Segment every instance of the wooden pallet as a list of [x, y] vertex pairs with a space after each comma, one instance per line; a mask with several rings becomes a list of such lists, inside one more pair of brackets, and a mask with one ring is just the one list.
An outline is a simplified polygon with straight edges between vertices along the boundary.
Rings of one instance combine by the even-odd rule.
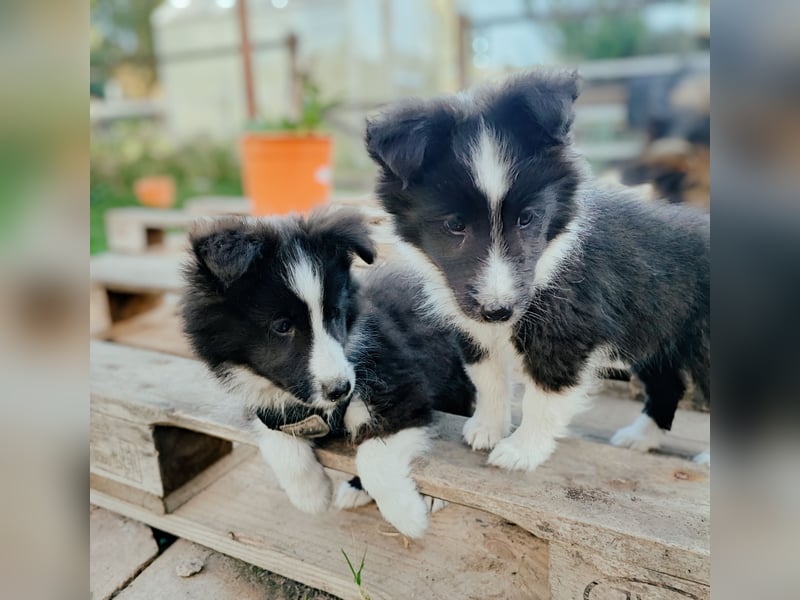
[[115, 254], [109, 253], [92, 257], [90, 261], [90, 334], [95, 337], [106, 336], [115, 323], [121, 322], [158, 307], [167, 293], [180, 293], [183, 287], [181, 272], [181, 265], [186, 257], [182, 255], [158, 255], [154, 254], [136, 255]]
[[[431, 517], [431, 530], [423, 540], [407, 543], [382, 520], [374, 507], [310, 517], [292, 509], [258, 456], [248, 447], [253, 443], [242, 416], [197, 360], [102, 342], [91, 343], [91, 466], [93, 503], [344, 598], [358, 597], [348, 573], [341, 565], [341, 548], [358, 557], [367, 548], [365, 583], [373, 598], [419, 597], [600, 599], [626, 597], [677, 599], [709, 597], [709, 498], [708, 471], [679, 458], [635, 453], [581, 439], [563, 440], [553, 458], [532, 473], [509, 473], [485, 466], [485, 454], [470, 451], [459, 439], [463, 418], [437, 414], [438, 438], [430, 455], [417, 463], [412, 472], [422, 492], [451, 502], [451, 506]], [[336, 441], [317, 450], [323, 465], [341, 473], [355, 473], [353, 451], [347, 444]], [[176, 452], [185, 446], [187, 431], [192, 433], [195, 478], [175, 479]], [[226, 442], [243, 444], [230, 453]]]
[[[90, 333], [96, 337], [106, 336], [114, 324], [142, 313], [159, 305], [165, 293], [179, 293], [183, 286], [181, 266], [187, 259], [183, 250], [176, 252], [140, 253], [145, 247], [121, 244], [125, 252], [110, 252], [92, 257], [90, 264], [91, 293], [90, 298]], [[359, 205], [357, 200], [349, 204], [344, 202], [333, 206], [356, 208], [362, 212], [371, 230], [373, 240], [376, 245], [378, 259], [375, 264], [382, 262], [392, 254], [396, 239], [388, 221], [386, 213], [375, 207], [367, 205]], [[187, 225], [195, 221], [195, 217], [182, 213], [180, 219], [174, 218], [175, 211], [154, 211], [160, 214], [172, 215], [165, 222], [176, 223], [180, 221]], [[119, 210], [128, 215], [136, 215], [137, 211], [154, 212], [150, 209], [124, 208]], [[365, 264], [358, 258], [353, 265], [357, 268], [366, 268]], [[144, 221], [137, 218], [132, 221], [141, 225]], [[137, 229], [132, 224], [129, 230]]]
[[144, 207], [122, 207], [107, 210], [104, 216], [107, 243], [110, 251], [115, 253], [130, 254], [140, 254], [154, 247], [163, 245], [167, 231], [173, 229], [187, 229], [198, 217], [182, 210], [153, 209]]
[[252, 212], [251, 202], [248, 198], [239, 196], [201, 196], [187, 199], [184, 205], [185, 212], [195, 217], [204, 216], [237, 215], [247, 216]]
[[[164, 246], [167, 239], [167, 232], [171, 230], [185, 230], [199, 218], [207, 216], [214, 217], [226, 215], [236, 215], [245, 216], [251, 214], [250, 200], [243, 197], [209, 196], [188, 199], [183, 210], [170, 210], [141, 207], [125, 207], [110, 209], [104, 215], [107, 240], [110, 252], [120, 254], [140, 254]], [[331, 200], [330, 205], [354, 208], [362, 211], [370, 222], [374, 224], [386, 222], [386, 215], [377, 205], [372, 196], [335, 195]]]
[[[178, 313], [179, 297], [169, 294], [158, 307], [137, 316], [115, 323], [109, 330], [105, 339], [136, 348], [151, 350], [188, 358], [194, 358], [191, 348], [181, 329]], [[641, 411], [642, 403], [629, 398], [627, 385], [620, 382], [607, 382], [592, 393], [592, 407], [575, 417], [570, 427], [571, 436], [607, 444], [616, 430], [631, 423]], [[708, 414], [690, 410], [677, 410], [673, 429], [665, 435], [661, 453], [689, 458], [708, 448], [710, 440], [710, 418]], [[513, 421], [518, 424], [521, 417], [520, 407], [517, 402], [512, 408]]]
[[[238, 196], [202, 196], [187, 199], [184, 206], [186, 213], [196, 216], [239, 215], [250, 215], [253, 207], [249, 198]], [[377, 202], [373, 194], [369, 193], [362, 194], [342, 193], [334, 193], [330, 200], [330, 204], [363, 208], [378, 208]]]

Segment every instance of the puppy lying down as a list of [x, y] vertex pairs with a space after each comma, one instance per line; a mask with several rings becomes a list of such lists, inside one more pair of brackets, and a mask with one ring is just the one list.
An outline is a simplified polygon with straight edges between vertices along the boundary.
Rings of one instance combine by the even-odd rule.
[[195, 352], [222, 383], [251, 412], [261, 451], [292, 503], [303, 512], [318, 513], [330, 507], [333, 485], [313, 453], [314, 441], [332, 436], [347, 436], [357, 445], [356, 462], [359, 477], [340, 488], [336, 504], [343, 507], [365, 504], [372, 496], [385, 519], [410, 538], [422, 536], [427, 528], [428, 508], [409, 473], [411, 461], [427, 449], [433, 408], [467, 416], [472, 410], [475, 390], [466, 373], [455, 331], [419, 317], [423, 283], [411, 272], [387, 266], [369, 270], [359, 281], [350, 274], [354, 255], [371, 264], [376, 253], [367, 228], [357, 214], [344, 211], [313, 213], [309, 218], [291, 217], [261, 220], [229, 218], [198, 224], [191, 234], [191, 259], [184, 269], [187, 286], [182, 309], [184, 329]]

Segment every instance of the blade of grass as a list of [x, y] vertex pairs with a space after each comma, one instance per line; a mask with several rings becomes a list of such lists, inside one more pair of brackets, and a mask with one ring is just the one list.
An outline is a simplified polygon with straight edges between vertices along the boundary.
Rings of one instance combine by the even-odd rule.
[[361, 585], [360, 581], [361, 577], [361, 568], [363, 568], [363, 559], [362, 564], [357, 574], [347, 554], [344, 549], [340, 549], [347, 563], [356, 584], [359, 586]]
[[360, 584], [361, 579], [361, 575], [365, 562], [366, 552], [367, 550], [365, 546], [364, 554], [363, 552], [361, 563], [357, 574], [358, 580], [359, 586]]

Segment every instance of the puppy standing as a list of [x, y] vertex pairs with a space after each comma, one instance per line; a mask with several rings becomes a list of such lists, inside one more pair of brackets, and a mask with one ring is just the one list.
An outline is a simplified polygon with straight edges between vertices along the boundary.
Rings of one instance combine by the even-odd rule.
[[[384, 517], [409, 537], [420, 537], [426, 529], [428, 508], [409, 473], [411, 461], [426, 450], [433, 407], [466, 415], [472, 406], [475, 390], [465, 372], [454, 332], [420, 318], [415, 312], [415, 298], [423, 293], [418, 275], [387, 268], [371, 270], [360, 287], [350, 274], [353, 254], [371, 264], [375, 252], [366, 227], [358, 216], [341, 211], [333, 214], [317, 213], [306, 219], [292, 218], [265, 220], [222, 219], [198, 228], [191, 234], [192, 260], [185, 270], [188, 286], [183, 309], [184, 327], [195, 351], [227, 388], [253, 411], [260, 449], [292, 503], [304, 512], [317, 513], [328, 508], [332, 495], [331, 482], [314, 455], [313, 440], [330, 435], [350, 435], [357, 444], [356, 463], [364, 489], [375, 499]], [[365, 494], [344, 483], [336, 502], [340, 506], [354, 506], [370, 500]]]
[[[628, 362], [645, 384], [647, 396], [643, 415], [629, 428], [618, 433], [614, 442], [644, 450], [658, 445], [661, 431], [669, 429], [688, 374], [709, 398], [709, 230], [707, 218], [687, 209], [643, 203], [627, 191], [595, 187], [585, 161], [574, 152], [570, 131], [579, 85], [576, 73], [533, 73], [512, 78], [506, 84], [452, 97], [400, 103], [367, 124], [366, 143], [371, 156], [381, 168], [376, 190], [385, 209], [392, 214], [406, 259], [426, 275], [430, 311], [465, 333], [468, 369], [478, 392], [475, 414], [464, 425], [463, 436], [474, 449], [492, 449], [488, 463], [508, 469], [533, 469], [550, 456], [572, 417], [586, 406], [587, 393], [601, 364], [615, 358]], [[523, 418], [520, 427], [510, 435], [510, 395], [516, 372], [524, 374]]]

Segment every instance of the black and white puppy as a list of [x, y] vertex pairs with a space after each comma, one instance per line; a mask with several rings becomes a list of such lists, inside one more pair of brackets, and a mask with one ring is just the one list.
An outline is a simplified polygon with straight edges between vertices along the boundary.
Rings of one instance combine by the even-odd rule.
[[[195, 351], [222, 383], [253, 410], [260, 449], [292, 503], [304, 512], [317, 513], [328, 508], [332, 495], [331, 482], [313, 453], [313, 439], [349, 434], [358, 445], [356, 459], [362, 487], [374, 498], [383, 516], [405, 535], [419, 538], [427, 528], [428, 508], [409, 475], [410, 462], [426, 450], [433, 407], [467, 415], [471, 411], [475, 391], [467, 375], [455, 331], [419, 318], [415, 308], [422, 295], [422, 282], [417, 274], [386, 267], [371, 269], [359, 286], [350, 273], [354, 254], [371, 264], [375, 251], [365, 224], [357, 214], [340, 211], [269, 220], [225, 219], [199, 225], [191, 235], [192, 259], [185, 272], [188, 284], [183, 307], [184, 328]], [[353, 480], [341, 488], [337, 502], [341, 508], [362, 504], [369, 499]]]
[[[570, 130], [580, 81], [575, 73], [529, 72], [496, 86], [448, 97], [400, 102], [367, 123], [367, 150], [380, 167], [376, 191], [403, 241], [400, 252], [426, 276], [430, 311], [460, 329], [468, 340], [469, 372], [478, 391], [476, 411], [463, 428], [464, 439], [475, 449], [492, 449], [489, 464], [509, 469], [533, 469], [550, 456], [572, 417], [585, 407], [587, 394], [598, 367], [618, 358], [630, 364], [646, 386], [647, 396], [643, 416], [615, 436], [614, 443], [644, 450], [658, 445], [662, 430], [670, 429], [677, 403], [684, 392], [686, 372], [709, 398], [709, 225], [707, 217], [686, 208], [645, 203], [623, 188], [603, 189], [594, 183], [586, 162], [574, 151]], [[522, 425], [510, 435], [509, 397], [517, 375], [525, 384]]]

